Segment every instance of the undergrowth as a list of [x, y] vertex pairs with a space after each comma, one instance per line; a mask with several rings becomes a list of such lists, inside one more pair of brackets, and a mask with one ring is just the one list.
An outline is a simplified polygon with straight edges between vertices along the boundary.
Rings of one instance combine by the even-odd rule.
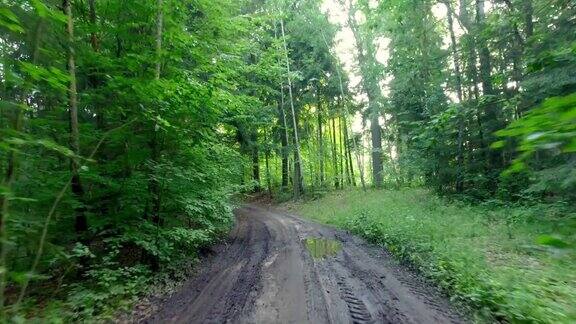
[[336, 192], [320, 199], [297, 204], [295, 208], [305, 217], [348, 230], [374, 243], [381, 244], [400, 259], [407, 261], [448, 293], [454, 301], [467, 306], [472, 310], [477, 321], [538, 322], [543, 323], [576, 323], [576, 256], [574, 250], [576, 239], [576, 217], [563, 206], [545, 205], [519, 206], [506, 206], [493, 202], [478, 206], [471, 206], [457, 202], [447, 202], [423, 189], [407, 189], [398, 191], [356, 191]]
[[[17, 323], [31, 322], [46, 323], [90, 322], [105, 322], [116, 321], [120, 317], [125, 317], [131, 320], [130, 310], [145, 295], [164, 295], [189, 276], [202, 250], [214, 244], [226, 234], [232, 223], [230, 208], [226, 209], [220, 216], [220, 225], [215, 222], [203, 229], [189, 229], [182, 227], [159, 229], [152, 227], [147, 230], [142, 229], [133, 235], [127, 232], [120, 236], [113, 236], [99, 242], [106, 248], [97, 248], [95, 243], [89, 247], [78, 243], [66, 257], [71, 266], [69, 270], [48, 277], [38, 278], [44, 280], [34, 285], [31, 296], [25, 299], [19, 310], [11, 309], [18, 314], [11, 315], [11, 321]], [[58, 265], [62, 268], [62, 261], [58, 259]]]

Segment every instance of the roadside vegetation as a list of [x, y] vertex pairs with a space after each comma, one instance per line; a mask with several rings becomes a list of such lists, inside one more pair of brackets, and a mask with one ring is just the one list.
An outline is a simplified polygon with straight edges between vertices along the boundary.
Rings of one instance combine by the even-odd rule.
[[[338, 224], [386, 245], [394, 252], [411, 260], [444, 286], [499, 319], [573, 320], [573, 281], [569, 282], [573, 226], [564, 207], [576, 205], [576, 2], [565, 0], [5, 0], [0, 2], [0, 321], [88, 321], [113, 316], [116, 307], [128, 305], [159, 277], [170, 278], [205, 248], [222, 238], [233, 223], [231, 196], [239, 193], [264, 194], [279, 200], [321, 197], [334, 190], [362, 188], [367, 190], [389, 188], [398, 192], [350, 193], [349, 208], [374, 207], [333, 218]], [[446, 196], [483, 207], [441, 203], [434, 195]], [[383, 213], [389, 203], [398, 208], [396, 218]], [[404, 191], [408, 186], [430, 190]]]
[[576, 252], [573, 248], [576, 242], [576, 212], [569, 213], [564, 205], [530, 205], [504, 206], [494, 201], [472, 206], [459, 202], [449, 202], [424, 189], [406, 189], [363, 192], [359, 190], [336, 192], [319, 199], [292, 205], [299, 214], [314, 220], [348, 230], [374, 243], [381, 244], [395, 256], [411, 265], [424, 274], [462, 304], [469, 305], [479, 320], [484, 321], [500, 320], [512, 322], [573, 323], [576, 319]]

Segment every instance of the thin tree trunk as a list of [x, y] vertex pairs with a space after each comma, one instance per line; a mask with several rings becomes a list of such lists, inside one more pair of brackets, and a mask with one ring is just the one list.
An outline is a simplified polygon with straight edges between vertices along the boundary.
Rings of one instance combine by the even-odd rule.
[[336, 189], [340, 189], [339, 176], [338, 160], [337, 151], [336, 132], [335, 123], [335, 117], [334, 117], [332, 118], [331, 119], [331, 125], [332, 129], [331, 133], [332, 141], [332, 157], [334, 176], [334, 185]]
[[351, 183], [354, 187], [356, 186], [356, 182], [352, 160], [352, 156], [348, 131], [348, 124], [346, 115], [344, 115], [343, 119], [344, 135], [344, 139], [346, 147], [347, 157], [346, 158], [348, 162], [350, 179]]
[[494, 91], [492, 82], [491, 77], [491, 63], [490, 52], [487, 46], [484, 37], [480, 34], [483, 32], [485, 25], [485, 14], [484, 12], [485, 0], [476, 0], [476, 23], [478, 30], [477, 44], [479, 48], [480, 72], [480, 76], [484, 95], [493, 95]]
[[292, 81], [290, 73], [290, 67], [284, 27], [283, 20], [282, 18], [280, 22], [285, 58], [289, 91], [290, 106], [291, 108], [295, 150], [294, 151], [294, 177], [293, 181], [294, 189], [294, 198], [298, 199], [303, 192], [302, 166], [301, 161], [300, 147], [298, 133], [297, 118], [294, 106], [292, 88]]
[[[90, 41], [92, 49], [94, 53], [98, 53], [100, 49], [100, 43], [97, 31], [98, 26], [97, 25], [96, 0], [88, 0], [89, 10], [89, 19], [92, 29], [90, 37]], [[98, 76], [98, 72], [96, 67], [90, 67], [88, 78], [89, 82], [93, 88], [98, 88], [102, 83], [102, 79]], [[99, 129], [104, 129], [105, 127], [104, 111], [103, 107], [98, 107], [96, 110], [96, 127]]]
[[464, 122], [464, 118], [462, 108], [463, 97], [462, 86], [462, 81], [460, 65], [458, 54], [456, 39], [454, 31], [452, 12], [449, 0], [444, 3], [448, 9], [447, 12], [447, 17], [451, 43], [451, 48], [452, 52], [455, 75], [457, 97], [458, 99], [458, 127], [457, 150], [457, 167], [456, 188], [456, 192], [461, 193], [463, 192], [463, 144]]
[[[396, 163], [393, 158], [392, 144], [392, 140], [387, 140], [386, 142], [386, 146], [387, 152], [389, 159], [393, 177], [394, 177], [396, 185], [396, 189], [400, 188], [401, 186], [400, 171], [399, 173], [398, 167]], [[385, 134], [389, 134], [391, 133], [388, 127], [389, 121], [388, 119], [384, 124], [384, 132]]]
[[324, 150], [323, 135], [322, 126], [323, 122], [322, 113], [322, 106], [321, 99], [320, 85], [318, 85], [317, 94], [317, 125], [318, 131], [319, 153], [319, 177], [320, 187], [324, 186]]
[[523, 3], [524, 20], [525, 28], [526, 40], [533, 36], [534, 29], [533, 18], [533, 12], [534, 12], [532, 0], [524, 0]]
[[[154, 126], [151, 144], [151, 156], [152, 168], [150, 172], [151, 177], [150, 182], [150, 192], [152, 200], [152, 204], [151, 219], [154, 224], [160, 225], [161, 221], [160, 213], [161, 207], [161, 185], [157, 176], [154, 175], [155, 172], [154, 167], [160, 162], [160, 145], [159, 132], [157, 122], [154, 122]], [[155, 38], [155, 52], [156, 58], [154, 80], [156, 81], [160, 80], [161, 72], [161, 56], [162, 48], [163, 26], [163, 0], [157, 0], [156, 32]]]
[[[473, 28], [471, 19], [467, 9], [471, 0], [460, 0], [459, 9], [460, 7], [459, 20], [466, 28], [469, 32], [467, 36], [468, 40], [466, 48], [468, 53], [467, 58], [467, 67], [466, 71], [468, 79], [472, 81], [471, 91], [469, 89], [470, 94], [468, 100], [472, 99], [479, 103], [480, 97], [480, 93], [478, 85], [480, 83], [477, 65], [477, 56], [475, 48], [477, 43], [475, 36], [469, 33]], [[488, 152], [485, 143], [480, 111], [476, 108], [475, 115], [478, 129], [479, 145], [478, 151], [485, 156], [482, 160], [487, 161], [489, 160], [487, 156]], [[470, 145], [469, 156], [473, 156], [475, 151]]]
[[[68, 51], [68, 69], [70, 81], [69, 82], [69, 113], [70, 135], [70, 148], [75, 155], [80, 155], [79, 134], [78, 115], [77, 90], [75, 64], [74, 37], [74, 26], [72, 10], [72, 0], [64, 0], [63, 5], [64, 10], [67, 17]], [[84, 191], [79, 173], [80, 167], [78, 160], [75, 156], [70, 162], [70, 166], [72, 178], [71, 187], [72, 192], [79, 203], [79, 206], [75, 207], [75, 229], [77, 233], [82, 233], [88, 229], [87, 219], [85, 213], [85, 207], [83, 204]]]
[[[455, 36], [453, 23], [453, 19], [450, 8], [447, 12], [448, 12], [447, 17], [449, 28], [451, 43], [451, 48], [453, 59], [455, 73], [456, 85], [456, 90], [458, 99], [461, 104], [463, 99], [462, 88], [462, 81], [460, 63], [458, 58], [458, 54], [456, 38]], [[445, 1], [445, 6], [450, 7], [449, 1]]]
[[272, 197], [273, 195], [271, 179], [271, 176], [269, 162], [269, 153], [267, 150], [265, 153], [265, 163], [266, 171], [267, 187], [269, 196]]
[[155, 46], [156, 54], [155, 76], [155, 80], [159, 80], [161, 75], [161, 62], [162, 64], [161, 57], [162, 48], [163, 26], [163, 22], [164, 18], [163, 11], [163, 0], [157, 0], [157, 7], [156, 30], [156, 48]]
[[467, 36], [468, 40], [466, 48], [468, 52], [467, 59], [467, 73], [468, 79], [472, 81], [474, 87], [472, 87], [475, 100], [478, 100], [480, 95], [478, 86], [479, 80], [478, 81], [477, 59], [476, 50], [475, 52], [476, 41], [474, 35], [470, 34], [473, 26], [468, 12], [468, 6], [471, 0], [459, 0], [459, 20], [461, 24], [465, 27], [468, 32]]
[[282, 123], [281, 144], [281, 170], [282, 168], [281, 177], [281, 188], [287, 188], [289, 184], [289, 167], [288, 144], [289, 138], [287, 126], [285, 113], [283, 108], [284, 104], [284, 94], [282, 88], [282, 98], [278, 105], [279, 115], [280, 119]]
[[252, 167], [253, 179], [256, 183], [255, 191], [257, 192], [261, 190], [260, 181], [260, 175], [259, 156], [259, 152], [257, 142], [257, 134], [256, 130], [251, 132], [250, 141], [252, 160]]
[[[278, 109], [279, 119], [282, 123], [282, 132], [280, 136], [280, 140], [282, 144], [282, 181], [280, 186], [282, 190], [287, 189], [290, 181], [290, 160], [288, 156], [288, 144], [290, 140], [288, 133], [288, 124], [286, 121], [286, 113], [284, 109], [286, 103], [284, 97], [284, 81], [280, 81], [280, 101], [278, 104]], [[275, 24], [274, 29], [274, 40], [278, 39], [278, 37]], [[280, 57], [278, 60], [278, 65], [281, 65]]]
[[[361, 155], [360, 149], [354, 136], [352, 130], [350, 130], [350, 133], [353, 137], [351, 142], [354, 150], [362, 187], [363, 191], [366, 191], [366, 184], [364, 176], [364, 172], [363, 161]], [[340, 94], [342, 98], [345, 98], [344, 88], [341, 74], [339, 69], [336, 69], [336, 73], [338, 78]], [[321, 31], [321, 34], [326, 47], [336, 61], [339, 62], [338, 57], [331, 52], [331, 48], [328, 43], [325, 35], [323, 31]], [[348, 109], [346, 105], [344, 105], [344, 110], [346, 115], [350, 115]]]
[[348, 157], [349, 154], [348, 149], [348, 143], [345, 118], [341, 116], [340, 120], [341, 140], [344, 146], [344, 154], [343, 156], [345, 171], [346, 182], [348, 186], [352, 186], [352, 181], [351, 177], [350, 168]]
[[[272, 185], [270, 167], [269, 163], [270, 155], [270, 151], [267, 146], [265, 149], [265, 159], [266, 177], [267, 187], [269, 196], [272, 197], [273, 195]], [[268, 139], [266, 129], [264, 131], [265, 140], [264, 138], [265, 143], [268, 143]]]
[[97, 16], [96, 11], [95, 0], [88, 0], [89, 10], [89, 19], [93, 29], [91, 33], [91, 45], [94, 52], [99, 52], [99, 39], [96, 31], [97, 27]]
[[[484, 96], [493, 96], [496, 94], [494, 90], [491, 78], [491, 72], [492, 66], [490, 53], [485, 40], [482, 34], [485, 29], [485, 0], [476, 0], [476, 24], [478, 37], [477, 38], [477, 44], [479, 48], [480, 76]], [[487, 131], [485, 135], [489, 138], [485, 145], [484, 150], [486, 150], [489, 158], [488, 170], [493, 170], [501, 165], [501, 152], [498, 150], [493, 150], [488, 147], [493, 138], [493, 133], [499, 129], [500, 127], [499, 117], [497, 111], [497, 106], [493, 98], [488, 98], [485, 110], [485, 123], [483, 123]]]
[[344, 188], [345, 179], [344, 176], [344, 162], [345, 160], [343, 150], [343, 144], [342, 123], [342, 119], [339, 115], [338, 120], [338, 134], [339, 144], [338, 142], [339, 149], [339, 153], [340, 169], [339, 167], [340, 173], [340, 178], [339, 176], [341, 187]]
[[[281, 146], [282, 146], [281, 151], [282, 158], [281, 163], [282, 172], [281, 175], [281, 189], [283, 190], [287, 188], [289, 184], [290, 175], [289, 154], [288, 156], [289, 148], [288, 150], [289, 136], [288, 125], [287, 125], [285, 109], [284, 110], [285, 104], [284, 83], [281, 80], [280, 89], [281, 96], [280, 98], [281, 100], [278, 104], [279, 119], [280, 119], [282, 123]], [[277, 38], [277, 32], [275, 24], [274, 35], [275, 41]], [[279, 66], [281, 64], [280, 58], [278, 59]]]
[[377, 107], [374, 96], [368, 96], [372, 104], [369, 104], [370, 108], [370, 130], [371, 134], [372, 154], [372, 171], [373, 185], [378, 188], [382, 187], [383, 181], [383, 174], [382, 176], [383, 169], [382, 146], [382, 132], [381, 128], [379, 124], [379, 115]]

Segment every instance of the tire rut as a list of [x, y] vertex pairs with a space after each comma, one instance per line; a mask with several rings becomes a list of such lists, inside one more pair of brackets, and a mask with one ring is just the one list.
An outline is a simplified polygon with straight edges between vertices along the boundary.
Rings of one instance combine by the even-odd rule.
[[228, 294], [220, 296], [217, 304], [212, 307], [204, 322], [213, 323], [230, 322], [239, 317], [242, 312], [249, 312], [250, 305], [249, 301], [254, 298], [254, 293], [258, 290], [260, 281], [262, 266], [269, 252], [270, 234], [266, 226], [257, 222], [256, 230], [252, 227], [250, 232], [251, 236], [247, 244], [251, 251], [251, 255], [246, 262], [246, 253], [238, 253], [237, 263], [243, 264], [239, 271], [234, 284], [230, 289]]
[[[445, 299], [437, 294], [422, 280], [401, 266], [393, 266], [389, 256], [376, 247], [372, 247], [344, 232], [304, 220], [296, 216], [252, 205], [236, 210], [237, 223], [230, 235], [228, 242], [216, 248], [217, 254], [205, 259], [197, 274], [184, 285], [181, 290], [163, 302], [157, 313], [147, 320], [137, 322], [158, 323], [412, 323], [461, 323], [463, 317], [453, 309]], [[319, 259], [313, 258], [303, 240], [310, 237], [332, 239], [340, 242], [342, 249], [334, 255]]]
[[362, 324], [373, 323], [373, 319], [371, 315], [363, 301], [356, 296], [353, 291], [346, 282], [346, 278], [340, 276], [337, 281], [339, 288], [341, 298], [345, 301], [348, 307], [348, 310], [353, 323]]

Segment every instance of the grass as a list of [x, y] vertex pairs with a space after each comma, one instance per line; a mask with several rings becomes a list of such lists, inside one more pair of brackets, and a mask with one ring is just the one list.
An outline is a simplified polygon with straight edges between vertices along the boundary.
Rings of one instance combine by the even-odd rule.
[[398, 191], [351, 191], [335, 192], [317, 200], [298, 203], [290, 206], [305, 217], [351, 231], [375, 243], [382, 244], [398, 258], [409, 262], [446, 291], [457, 302], [468, 306], [473, 310], [475, 319], [479, 321], [535, 322], [546, 323], [576, 323], [576, 254], [573, 247], [576, 240], [576, 218], [553, 206], [469, 206], [461, 203], [447, 202], [423, 189], [406, 189]]

